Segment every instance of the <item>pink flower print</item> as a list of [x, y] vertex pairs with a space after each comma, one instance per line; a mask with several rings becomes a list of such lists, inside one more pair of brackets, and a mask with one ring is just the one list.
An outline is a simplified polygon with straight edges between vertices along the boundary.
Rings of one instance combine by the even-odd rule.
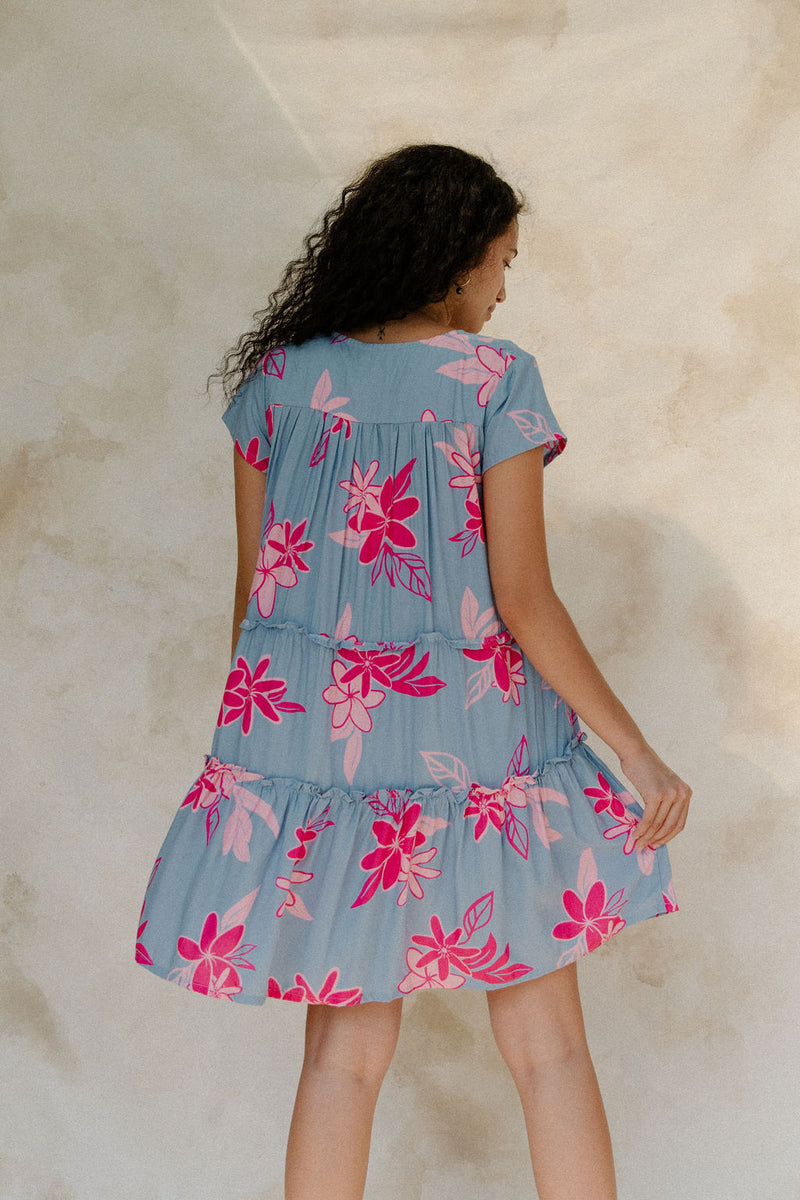
[[364, 515], [368, 512], [376, 513], [380, 511], [380, 502], [381, 486], [372, 482], [379, 467], [379, 460], [372, 460], [363, 474], [356, 460], [354, 459], [351, 480], [339, 481], [339, 486], [351, 494], [343, 509], [345, 513], [355, 509], [354, 517], [347, 522], [355, 531], [361, 532]]
[[[368, 683], [366, 692], [364, 688], [364, 679], [369, 680], [369, 675], [365, 675], [360, 671], [353, 674], [341, 660], [335, 659], [330, 666], [334, 682], [323, 690], [322, 697], [327, 703], [333, 705], [332, 724], [335, 728], [342, 728], [349, 719], [357, 729], [368, 733], [372, 727], [372, 719], [368, 710], [377, 706], [385, 699], [386, 693], [377, 689], [371, 689]], [[350, 679], [343, 678], [349, 674]]]
[[404, 496], [410, 485], [411, 472], [416, 459], [412, 459], [394, 477], [388, 475], [380, 490], [377, 511], [365, 511], [360, 523], [356, 526], [356, 518], [350, 518], [348, 522], [351, 528], [368, 533], [359, 553], [359, 561], [363, 563], [373, 562], [378, 556], [385, 542], [401, 548], [410, 548], [416, 545], [416, 536], [404, 523], [419, 510], [420, 502], [416, 496]]
[[270, 656], [262, 657], [253, 673], [245, 658], [240, 655], [229, 673], [217, 723], [218, 727], [230, 724], [242, 717], [242, 734], [246, 736], [251, 732], [253, 709], [257, 709], [263, 716], [275, 723], [282, 723], [281, 712], [306, 712], [304, 706], [296, 702], [283, 701], [287, 685], [284, 679], [268, 679], [267, 674], [270, 662]]
[[652, 846], [647, 846], [642, 850], [638, 850], [635, 845], [639, 818], [625, 806], [634, 804], [634, 798], [627, 792], [615, 793], [607, 779], [598, 771], [598, 788], [584, 788], [585, 794], [596, 801], [594, 805], [595, 813], [607, 812], [614, 821], [613, 825], [604, 830], [603, 837], [610, 840], [625, 835], [623, 853], [628, 855], [636, 851], [639, 867], [643, 874], [648, 875], [652, 872], [655, 859], [655, 852]]
[[285, 367], [286, 356], [285, 349], [281, 347], [269, 351], [262, 361], [262, 371], [265, 375], [283, 379]]
[[285, 558], [281, 551], [265, 539], [261, 547], [249, 598], [256, 596], [258, 611], [262, 617], [269, 617], [274, 609], [277, 587], [282, 586], [287, 588], [295, 586], [297, 582], [297, 575], [290, 565], [286, 563]]
[[418, 899], [424, 898], [424, 894], [420, 879], [432, 879], [441, 875], [441, 870], [426, 865], [437, 855], [436, 847], [432, 847], [403, 858], [403, 864], [398, 877], [404, 884], [397, 898], [397, 906], [404, 906], [407, 901], [409, 894]]
[[261, 444], [258, 437], [254, 436], [248, 443], [246, 449], [243, 449], [242, 445], [237, 438], [234, 444], [236, 449], [243, 459], [260, 471], [266, 471], [269, 460], [269, 456], [261, 457]]
[[480, 469], [481, 459], [480, 452], [476, 450], [472, 452], [469, 459], [464, 455], [453, 449], [451, 456], [451, 462], [458, 470], [458, 474], [451, 476], [449, 483], [450, 488], [466, 488], [477, 491], [477, 486], [481, 483], [482, 475]]
[[515, 356], [504, 354], [502, 350], [486, 344], [476, 346], [474, 353], [463, 359], [448, 363], [438, 368], [438, 372], [459, 380], [466, 384], [479, 384], [477, 402], [482, 408], [487, 406], [498, 384]]
[[584, 900], [572, 889], [564, 890], [562, 897], [562, 902], [570, 920], [557, 924], [552, 931], [552, 936], [558, 939], [569, 940], [585, 935], [587, 949], [591, 952], [624, 927], [626, 922], [619, 914], [624, 888], [608, 898], [604, 882], [598, 879], [590, 887]]
[[498, 831], [505, 829], [509, 843], [523, 858], [527, 859], [529, 850], [529, 833], [527, 827], [512, 809], [526, 809], [528, 801], [526, 787], [528, 776], [521, 779], [507, 778], [499, 789], [489, 789], [477, 784], [472, 784], [468, 797], [469, 802], [464, 811], [464, 817], [478, 816], [473, 830], [475, 841], [480, 841], [491, 823]]
[[504, 704], [511, 700], [517, 705], [521, 704], [518, 685], [525, 685], [526, 681], [522, 668], [522, 654], [515, 647], [510, 631], [504, 630], [498, 634], [487, 636], [481, 649], [463, 649], [462, 653], [468, 658], [474, 661], [484, 661], [491, 664], [494, 678], [490, 679], [485, 669], [470, 677], [468, 683], [467, 708], [484, 694], [488, 686], [497, 687], [502, 693]]
[[[433, 961], [421, 948], [412, 946], [407, 950], [406, 961], [408, 969], [407, 974], [398, 986], [398, 990], [404, 993], [422, 989], [442, 988], [449, 989], [459, 988], [465, 983], [466, 977], [449, 969], [443, 980], [440, 974], [438, 961]], [[426, 961], [421, 965], [423, 957]]]
[[360, 987], [345, 989], [336, 989], [335, 985], [338, 980], [339, 968], [334, 968], [328, 974], [318, 994], [314, 992], [305, 978], [299, 973], [295, 975], [295, 985], [282, 992], [279, 983], [273, 977], [269, 977], [267, 994], [269, 998], [317, 1004], [326, 1004], [338, 1006], [351, 1006], [361, 1003], [363, 993]]
[[177, 952], [186, 960], [197, 963], [192, 975], [191, 989], [195, 991], [220, 997], [229, 996], [241, 991], [241, 982], [237, 969], [254, 969], [253, 964], [242, 956], [256, 947], [240, 944], [245, 928], [244, 924], [235, 925], [222, 932], [218, 932], [218, 917], [216, 912], [210, 912], [205, 919], [199, 942], [181, 935], [177, 941]]
[[302, 560], [302, 554], [307, 553], [313, 548], [314, 543], [303, 538], [308, 518], [304, 518], [293, 530], [289, 521], [273, 524], [267, 536], [267, 542], [273, 549], [279, 553], [284, 563], [294, 571], [301, 571], [306, 572], [310, 570], [309, 566]]

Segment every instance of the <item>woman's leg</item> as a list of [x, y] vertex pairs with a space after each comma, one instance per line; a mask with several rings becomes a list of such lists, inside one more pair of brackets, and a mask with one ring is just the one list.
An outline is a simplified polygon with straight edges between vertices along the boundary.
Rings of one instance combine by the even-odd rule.
[[600, 1092], [586, 1041], [577, 981], [577, 969], [574, 963], [540, 978], [486, 992], [492, 1029], [497, 1045], [512, 1075], [522, 1102], [536, 1186], [540, 1200], [617, 1200], [611, 1141]]
[[307, 1013], [304, 1063], [300, 1077], [287, 1145], [285, 1184], [285, 1200], [361, 1200], [366, 1179], [372, 1122], [378, 1094], [396, 1046], [400, 1026], [402, 998], [389, 1002], [372, 1002], [344, 1007], [309, 1004]]

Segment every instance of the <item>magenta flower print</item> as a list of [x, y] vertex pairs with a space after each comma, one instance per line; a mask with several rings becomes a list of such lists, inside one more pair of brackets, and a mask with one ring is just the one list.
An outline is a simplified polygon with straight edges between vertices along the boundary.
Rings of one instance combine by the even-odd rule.
[[496, 687], [501, 691], [504, 704], [511, 700], [515, 705], [520, 705], [519, 685], [524, 685], [526, 681], [522, 668], [522, 655], [509, 631], [505, 630], [499, 633], [485, 637], [483, 645], [480, 649], [462, 649], [464, 656], [474, 661], [484, 661], [488, 665], [471, 676], [467, 682], [467, 696], [465, 708], [469, 707], [483, 696], [490, 687]]
[[552, 937], [562, 940], [579, 939], [574, 949], [561, 957], [559, 965], [572, 960], [579, 955], [594, 950], [623, 928], [626, 923], [619, 910], [625, 905], [624, 887], [609, 896], [604, 882], [597, 877], [597, 868], [591, 849], [586, 849], [581, 856], [578, 872], [577, 890], [567, 889], [562, 893], [562, 901], [569, 920], [557, 924], [552, 931]]
[[266, 471], [269, 460], [269, 455], [263, 456], [261, 452], [261, 445], [260, 440], [257, 436], [253, 436], [249, 441], [245, 449], [237, 438], [234, 443], [235, 448], [239, 453], [243, 459], [260, 471]]
[[399, 548], [410, 548], [416, 545], [416, 536], [404, 523], [419, 510], [420, 502], [416, 496], [404, 496], [410, 484], [411, 472], [416, 459], [411, 459], [394, 478], [389, 474], [380, 489], [377, 511], [365, 511], [359, 523], [357, 516], [349, 518], [348, 525], [360, 532], [367, 531], [367, 536], [360, 550], [359, 561], [363, 563], [373, 562], [378, 556], [385, 541]]
[[327, 703], [333, 705], [332, 724], [336, 727], [343, 727], [348, 720], [359, 730], [367, 733], [372, 727], [372, 719], [368, 710], [377, 706], [385, 699], [386, 693], [378, 689], [363, 690], [363, 677], [361, 673], [351, 674], [349, 681], [343, 678], [349, 673], [346, 664], [336, 658], [331, 666], [334, 683], [323, 690], [322, 697]]
[[464, 810], [464, 818], [477, 817], [473, 832], [475, 842], [480, 841], [486, 832], [490, 823], [498, 830], [502, 829], [505, 823], [505, 807], [504, 798], [501, 792], [473, 785], [469, 793], [469, 801]]
[[603, 837], [609, 840], [624, 836], [623, 854], [629, 855], [635, 852], [640, 869], [645, 876], [651, 874], [655, 860], [655, 851], [650, 845], [641, 850], [636, 848], [636, 841], [639, 818], [628, 808], [635, 803], [633, 796], [626, 792], [615, 793], [609, 782], [602, 773], [598, 772], [598, 787], [584, 789], [585, 794], [595, 800], [594, 808], [596, 813], [607, 813], [615, 823], [604, 830]]
[[336, 989], [340, 968], [333, 968], [326, 977], [318, 993], [316, 994], [302, 974], [295, 974], [295, 985], [282, 992], [277, 979], [269, 977], [267, 994], [269, 998], [316, 1004], [326, 1004], [336, 1006], [351, 1006], [361, 1003], [363, 993], [360, 987]]
[[393, 477], [390, 473], [382, 484], [372, 483], [379, 466], [378, 460], [373, 460], [365, 473], [354, 463], [352, 479], [339, 481], [339, 485], [351, 494], [343, 509], [351, 514], [343, 530], [330, 531], [329, 537], [346, 547], [359, 549], [359, 561], [365, 565], [372, 563], [371, 581], [372, 585], [384, 573], [392, 587], [397, 584], [430, 601], [430, 577], [424, 559], [418, 554], [410, 552], [417, 542], [415, 533], [406, 524], [420, 509], [419, 497], [407, 494], [416, 457], [406, 463]]
[[201, 808], [207, 809], [217, 804], [221, 797], [230, 798], [235, 785], [240, 782], [262, 779], [261, 775], [249, 772], [241, 766], [221, 762], [217, 757], [207, 755], [205, 769], [190, 789], [180, 807], [190, 806], [194, 812]]
[[398, 813], [382, 806], [387, 818], [373, 821], [372, 833], [378, 843], [377, 848], [361, 858], [361, 868], [370, 873], [358, 896], [350, 907], [355, 908], [369, 901], [379, 887], [388, 892], [399, 880], [405, 884], [396, 902], [401, 906], [405, 904], [409, 893], [420, 899], [424, 893], [418, 879], [438, 877], [442, 872], [427, 865], [437, 853], [435, 846], [422, 852], [422, 847], [426, 840], [426, 834], [422, 827], [422, 807], [419, 801], [404, 805]]
[[417, 945], [407, 949], [406, 961], [409, 971], [397, 988], [403, 994], [425, 987], [452, 988], [462, 986], [468, 976], [492, 984], [505, 984], [513, 982], [530, 972], [533, 968], [521, 962], [509, 963], [510, 949], [508, 943], [501, 955], [497, 955], [497, 941], [491, 933], [483, 946], [467, 946], [477, 931], [489, 923], [493, 914], [494, 896], [493, 890], [473, 902], [464, 914], [462, 925], [446, 934], [439, 915], [435, 914], [430, 918], [430, 934], [414, 934], [410, 940]]
[[240, 971], [255, 969], [246, 956], [256, 949], [255, 944], [246, 944], [242, 941], [248, 916], [259, 891], [259, 886], [239, 900], [219, 919], [216, 912], [209, 912], [204, 919], [199, 941], [184, 935], [177, 939], [176, 950], [186, 961], [187, 965], [173, 969], [166, 977], [183, 987], [215, 997], [229, 1000], [242, 991]]
[[625, 925], [625, 921], [615, 910], [615, 905], [619, 903], [619, 892], [609, 899], [603, 882], [599, 879], [592, 886], [584, 900], [571, 889], [565, 890], [562, 898], [569, 920], [556, 925], [553, 930], [553, 937], [560, 939], [569, 940], [585, 934], [587, 947], [590, 951], [599, 946]]
[[479, 384], [476, 400], [480, 407], [486, 408], [499, 383], [515, 356], [503, 353], [502, 349], [486, 344], [479, 345], [473, 349], [472, 345], [467, 341], [467, 347], [470, 352], [465, 358], [438, 367], [438, 372], [467, 384]]
[[285, 680], [277, 678], [270, 679], [267, 674], [270, 663], [270, 656], [263, 656], [253, 672], [244, 656], [239, 655], [229, 674], [217, 722], [218, 726], [227, 725], [241, 718], [243, 735], [248, 735], [252, 727], [253, 709], [257, 710], [266, 718], [276, 723], [281, 723], [283, 712], [306, 712], [304, 706], [298, 703], [283, 700], [287, 685]]

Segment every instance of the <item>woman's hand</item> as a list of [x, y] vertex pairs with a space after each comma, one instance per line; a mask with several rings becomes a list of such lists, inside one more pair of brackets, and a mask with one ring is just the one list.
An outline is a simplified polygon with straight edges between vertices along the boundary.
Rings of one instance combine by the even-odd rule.
[[692, 789], [661, 760], [650, 747], [647, 746], [620, 759], [622, 771], [638, 791], [644, 804], [644, 814], [640, 820], [637, 831], [636, 849], [641, 850], [648, 846], [657, 849], [675, 837], [685, 826]]

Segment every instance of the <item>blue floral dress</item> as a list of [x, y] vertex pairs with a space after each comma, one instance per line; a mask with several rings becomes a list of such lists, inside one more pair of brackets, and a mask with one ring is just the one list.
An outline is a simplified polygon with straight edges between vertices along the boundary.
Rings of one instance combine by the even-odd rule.
[[591, 749], [574, 713], [528, 662], [494, 608], [482, 519], [482, 473], [493, 464], [542, 444], [549, 464], [566, 445], [546, 398], [535, 358], [511, 342], [458, 331], [403, 344], [367, 344], [337, 333], [271, 351], [242, 385], [223, 418], [242, 456], [267, 476], [260, 554], [208, 756], [173, 819], [153, 866], [139, 919], [136, 960], [157, 975], [206, 995], [255, 1005], [271, 998], [337, 1005], [393, 1000], [420, 989], [497, 988], [552, 971], [596, 948], [627, 925], [676, 909], [667, 849], [637, 851], [633, 842], [642, 807]]

